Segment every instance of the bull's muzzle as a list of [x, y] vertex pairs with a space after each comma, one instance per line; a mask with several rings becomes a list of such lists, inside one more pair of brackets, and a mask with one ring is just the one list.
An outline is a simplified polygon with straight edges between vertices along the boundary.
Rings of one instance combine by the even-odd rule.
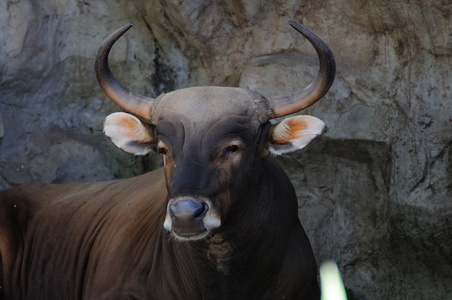
[[172, 233], [177, 238], [183, 240], [195, 240], [204, 238], [209, 234], [212, 229], [218, 228], [221, 224], [220, 218], [215, 208], [214, 209], [210, 200], [205, 198], [183, 197], [179, 197], [174, 199], [170, 199], [167, 207], [167, 211], [164, 224], [164, 228]]
[[179, 225], [179, 226], [188, 228], [198, 223], [202, 226], [202, 220], [205, 216], [209, 208], [205, 202], [198, 203], [190, 200], [182, 200], [177, 202], [170, 205], [169, 208], [169, 213], [173, 223]]

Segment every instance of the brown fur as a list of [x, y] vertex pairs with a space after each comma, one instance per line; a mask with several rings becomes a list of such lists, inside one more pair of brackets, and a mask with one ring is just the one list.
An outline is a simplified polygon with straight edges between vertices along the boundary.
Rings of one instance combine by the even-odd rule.
[[[99, 183], [53, 185], [31, 184], [23, 185], [10, 190], [0, 192], [0, 234], [1, 238], [0, 251], [3, 267], [3, 299], [244, 299], [256, 298], [275, 299], [284, 297], [288, 299], [317, 299], [319, 294], [316, 282], [316, 265], [307, 239], [297, 219], [297, 208], [295, 195], [287, 178], [268, 156], [264, 161], [263, 179], [266, 187], [260, 191], [253, 188], [242, 194], [242, 203], [231, 206], [231, 212], [225, 220], [221, 230], [211, 238], [190, 242], [179, 242], [170, 237], [162, 225], [165, 214], [167, 196], [163, 169], [130, 179]], [[276, 203], [276, 195], [282, 198]]]

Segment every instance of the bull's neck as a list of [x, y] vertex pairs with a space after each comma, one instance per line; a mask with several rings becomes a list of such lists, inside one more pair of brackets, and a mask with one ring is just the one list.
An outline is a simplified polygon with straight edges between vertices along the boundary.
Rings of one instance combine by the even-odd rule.
[[[247, 191], [241, 194], [240, 199], [235, 199], [232, 209], [219, 230], [210, 238], [203, 240], [191, 242], [182, 242], [171, 240], [171, 247], [176, 251], [184, 254], [178, 258], [191, 261], [180, 262], [179, 265], [186, 269], [188, 264], [193, 276], [197, 278], [196, 282], [199, 290], [206, 294], [224, 292], [224, 299], [228, 298], [237, 290], [250, 290], [249, 298], [254, 297], [252, 288], [267, 281], [270, 286], [276, 273], [278, 273], [279, 259], [284, 256], [285, 243], [293, 223], [298, 221], [296, 197], [291, 184], [287, 177], [272, 158], [263, 160], [262, 181], [254, 186], [248, 186]], [[187, 272], [181, 268], [179, 272]]]
[[[289, 230], [292, 226], [294, 222], [298, 222], [298, 207], [296, 195], [293, 187], [289, 179], [273, 157], [269, 156], [262, 160], [260, 166], [259, 180], [247, 186], [246, 190], [238, 194], [232, 205], [231, 212], [225, 222], [225, 235], [228, 240], [234, 240], [240, 243], [244, 240], [248, 241], [253, 240], [260, 241], [260, 239], [271, 240], [278, 238]], [[243, 236], [243, 240], [239, 238]]]

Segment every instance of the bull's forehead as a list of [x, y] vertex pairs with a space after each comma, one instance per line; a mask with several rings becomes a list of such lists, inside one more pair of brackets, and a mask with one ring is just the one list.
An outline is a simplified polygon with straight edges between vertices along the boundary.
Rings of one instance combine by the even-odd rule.
[[258, 125], [266, 122], [269, 118], [270, 112], [268, 100], [258, 93], [246, 89], [226, 87], [192, 87], [178, 90], [165, 94], [160, 95], [153, 104], [151, 108], [151, 120], [155, 125], [159, 120], [182, 115], [197, 123], [207, 123], [228, 116], [244, 116], [249, 117], [249, 121]]

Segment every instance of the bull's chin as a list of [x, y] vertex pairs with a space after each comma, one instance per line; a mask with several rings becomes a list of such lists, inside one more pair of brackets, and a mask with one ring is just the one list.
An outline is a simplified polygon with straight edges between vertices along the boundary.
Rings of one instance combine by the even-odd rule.
[[184, 241], [191, 241], [200, 240], [205, 238], [209, 235], [209, 231], [206, 229], [202, 231], [196, 232], [192, 232], [188, 233], [184, 232], [183, 233], [173, 229], [172, 231], [171, 229], [171, 233], [177, 240]]

